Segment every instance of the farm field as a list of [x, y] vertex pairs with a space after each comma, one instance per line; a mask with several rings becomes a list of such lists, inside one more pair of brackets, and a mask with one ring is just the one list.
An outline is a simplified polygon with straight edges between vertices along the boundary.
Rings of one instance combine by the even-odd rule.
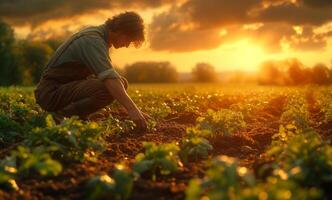
[[130, 85], [129, 94], [139, 107], [153, 118], [149, 123], [149, 129], [143, 132], [138, 132], [122, 107], [116, 103], [111, 104], [105, 111], [104, 116], [100, 116], [92, 121], [85, 122], [73, 117], [56, 124], [50, 114], [43, 111], [35, 102], [32, 88], [9, 87], [0, 89], [0, 199], [190, 199], [332, 199], [331, 187], [332, 183], [332, 88], [319, 86], [293, 87], [274, 87], [247, 85], [189, 84], [156, 85]]

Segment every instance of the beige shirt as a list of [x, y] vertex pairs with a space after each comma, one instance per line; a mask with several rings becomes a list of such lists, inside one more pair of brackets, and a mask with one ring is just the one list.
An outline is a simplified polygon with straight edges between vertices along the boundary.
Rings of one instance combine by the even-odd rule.
[[104, 24], [99, 26], [91, 27], [86, 28], [76, 33], [72, 36], [57, 49], [46, 67], [49, 68], [56, 67], [64, 63], [71, 62], [80, 62], [86, 66], [96, 75], [98, 79], [103, 80], [107, 78], [111, 78], [112, 79], [121, 77], [112, 66], [112, 62], [110, 58], [109, 53], [108, 33]]

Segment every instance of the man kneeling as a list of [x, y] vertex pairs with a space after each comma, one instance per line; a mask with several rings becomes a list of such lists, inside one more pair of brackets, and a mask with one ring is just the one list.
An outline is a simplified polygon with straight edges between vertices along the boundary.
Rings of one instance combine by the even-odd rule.
[[[136, 105], [129, 96], [126, 91], [128, 84], [127, 80], [119, 75], [113, 67], [109, 54], [109, 50], [112, 46], [116, 49], [123, 47], [128, 47], [132, 43], [137, 47], [141, 45], [144, 41], [144, 24], [142, 19], [136, 12], [126, 12], [115, 16], [99, 26], [86, 28], [74, 34], [57, 49], [48, 63], [40, 81], [37, 86], [35, 93], [36, 102], [45, 110], [51, 112], [57, 116], [69, 117], [75, 115], [79, 116], [82, 119], [86, 119], [93, 113], [101, 109], [116, 100], [125, 107], [130, 117], [136, 124], [140, 128], [145, 129], [147, 125], [145, 117], [147, 117]], [[94, 75], [96, 78], [88, 78]]]

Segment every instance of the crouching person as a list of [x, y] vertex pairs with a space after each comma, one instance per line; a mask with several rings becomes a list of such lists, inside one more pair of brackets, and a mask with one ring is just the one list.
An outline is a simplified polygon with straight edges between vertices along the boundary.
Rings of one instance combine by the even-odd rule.
[[[142, 19], [136, 12], [126, 12], [115, 16], [99, 26], [91, 27], [86, 28], [74, 34], [57, 49], [49, 61], [35, 90], [35, 94], [36, 102], [45, 110], [53, 113], [54, 116], [58, 118], [76, 115], [83, 119], [87, 119], [94, 113], [116, 100], [125, 107], [130, 117], [140, 129], [146, 129], [146, 115], [139, 109], [129, 96], [126, 91], [128, 84], [127, 80], [119, 75], [113, 67], [109, 54], [109, 48], [113, 47], [116, 49], [123, 47], [128, 47], [132, 43], [137, 47], [141, 45], [144, 41], [144, 24]], [[97, 77], [91, 79], [91, 76]]]

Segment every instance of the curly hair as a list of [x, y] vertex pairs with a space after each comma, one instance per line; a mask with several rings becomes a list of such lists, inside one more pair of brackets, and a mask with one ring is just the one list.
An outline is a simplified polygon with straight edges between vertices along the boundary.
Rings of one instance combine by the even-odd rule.
[[142, 44], [145, 40], [144, 31], [144, 24], [143, 20], [137, 13], [133, 12], [125, 12], [120, 14], [116, 15], [111, 18], [107, 19], [105, 23], [107, 28], [115, 32], [120, 32], [127, 35], [131, 40], [134, 43], [135, 47], [138, 47], [142, 45]]

